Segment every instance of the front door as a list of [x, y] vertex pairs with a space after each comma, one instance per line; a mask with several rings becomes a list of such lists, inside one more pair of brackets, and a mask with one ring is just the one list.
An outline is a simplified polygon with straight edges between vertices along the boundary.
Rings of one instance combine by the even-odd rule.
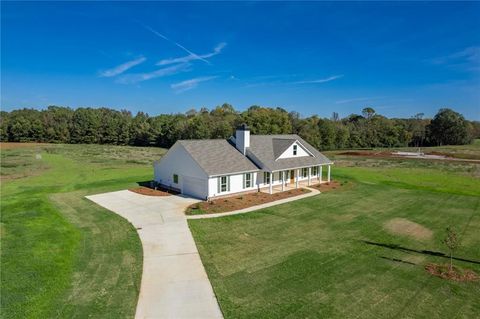
[[293, 183], [295, 182], [295, 177], [294, 170], [291, 170], [290, 173], [290, 183], [294, 184]]

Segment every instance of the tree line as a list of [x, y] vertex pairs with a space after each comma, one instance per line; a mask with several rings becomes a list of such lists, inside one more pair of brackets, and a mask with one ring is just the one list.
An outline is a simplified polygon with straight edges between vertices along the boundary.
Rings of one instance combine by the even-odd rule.
[[423, 114], [418, 114], [406, 119], [388, 118], [376, 113], [372, 107], [365, 107], [360, 114], [353, 114], [341, 119], [337, 113], [333, 113], [331, 118], [322, 118], [316, 115], [302, 118], [298, 112], [288, 112], [281, 108], [252, 106], [241, 113], [228, 103], [211, 109], [203, 108], [199, 110], [192, 109], [185, 113], [150, 116], [142, 111], [135, 114], [125, 110], [120, 111], [108, 108], [75, 108], [53, 106], [40, 110], [26, 108], [0, 113], [0, 140], [11, 142], [36, 142], [86, 144], [105, 144], [170, 147], [179, 139], [196, 139], [227, 138], [231, 136], [239, 124], [246, 123], [250, 126], [252, 134], [297, 134], [320, 150], [355, 148], [417, 146], [468, 144], [475, 138], [480, 138], [480, 122], [467, 120], [460, 114], [450, 109], [440, 109], [433, 119], [423, 118]]

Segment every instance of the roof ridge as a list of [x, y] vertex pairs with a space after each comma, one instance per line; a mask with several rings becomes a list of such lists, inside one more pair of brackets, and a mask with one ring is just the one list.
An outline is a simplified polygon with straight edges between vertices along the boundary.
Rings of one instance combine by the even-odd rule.
[[220, 139], [180, 139], [176, 141], [181, 142], [199, 141], [228, 141], [228, 139], [222, 139], [218, 138]]

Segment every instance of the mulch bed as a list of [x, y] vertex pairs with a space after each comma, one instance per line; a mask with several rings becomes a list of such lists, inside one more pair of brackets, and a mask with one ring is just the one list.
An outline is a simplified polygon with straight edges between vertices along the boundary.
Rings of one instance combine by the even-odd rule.
[[336, 181], [331, 181], [328, 183], [317, 184], [310, 186], [309, 187], [317, 189], [321, 192], [325, 192], [335, 190], [341, 187], [342, 185], [340, 182], [335, 180]]
[[480, 278], [478, 274], [471, 270], [465, 269], [467, 270], [460, 269], [454, 266], [450, 269], [450, 264], [436, 264], [430, 263], [425, 266], [425, 270], [432, 275], [445, 279], [462, 282], [473, 281], [479, 280]]
[[157, 187], [157, 189], [153, 189], [148, 187], [140, 186], [142, 187], [133, 188], [128, 190], [139, 194], [150, 196], [165, 196], [176, 195], [180, 193], [169, 189], [168, 189], [161, 187]]
[[187, 215], [205, 214], [229, 212], [258, 205], [304, 194], [311, 191], [300, 187], [299, 189], [297, 189], [271, 194], [261, 192], [251, 193], [216, 199], [205, 202], [196, 203], [189, 206], [186, 211]]

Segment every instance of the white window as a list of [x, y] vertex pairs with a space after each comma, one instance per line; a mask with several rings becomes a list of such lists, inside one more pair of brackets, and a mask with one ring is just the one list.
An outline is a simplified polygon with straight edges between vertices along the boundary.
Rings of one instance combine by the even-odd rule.
[[308, 168], [302, 168], [302, 177], [305, 178], [308, 176]]
[[244, 174], [244, 188], [248, 188], [252, 187], [252, 173], [248, 173]]
[[229, 176], [222, 176], [218, 178], [218, 193], [226, 192], [230, 190], [230, 180]]
[[296, 156], [297, 154], [297, 145], [293, 145], [293, 155]]
[[265, 184], [269, 184], [270, 182], [270, 174], [269, 172], [265, 172], [263, 173], [264, 179], [263, 177], [264, 183]]
[[313, 168], [312, 166], [312, 176], [316, 176], [318, 173], [318, 166], [314, 166]]

